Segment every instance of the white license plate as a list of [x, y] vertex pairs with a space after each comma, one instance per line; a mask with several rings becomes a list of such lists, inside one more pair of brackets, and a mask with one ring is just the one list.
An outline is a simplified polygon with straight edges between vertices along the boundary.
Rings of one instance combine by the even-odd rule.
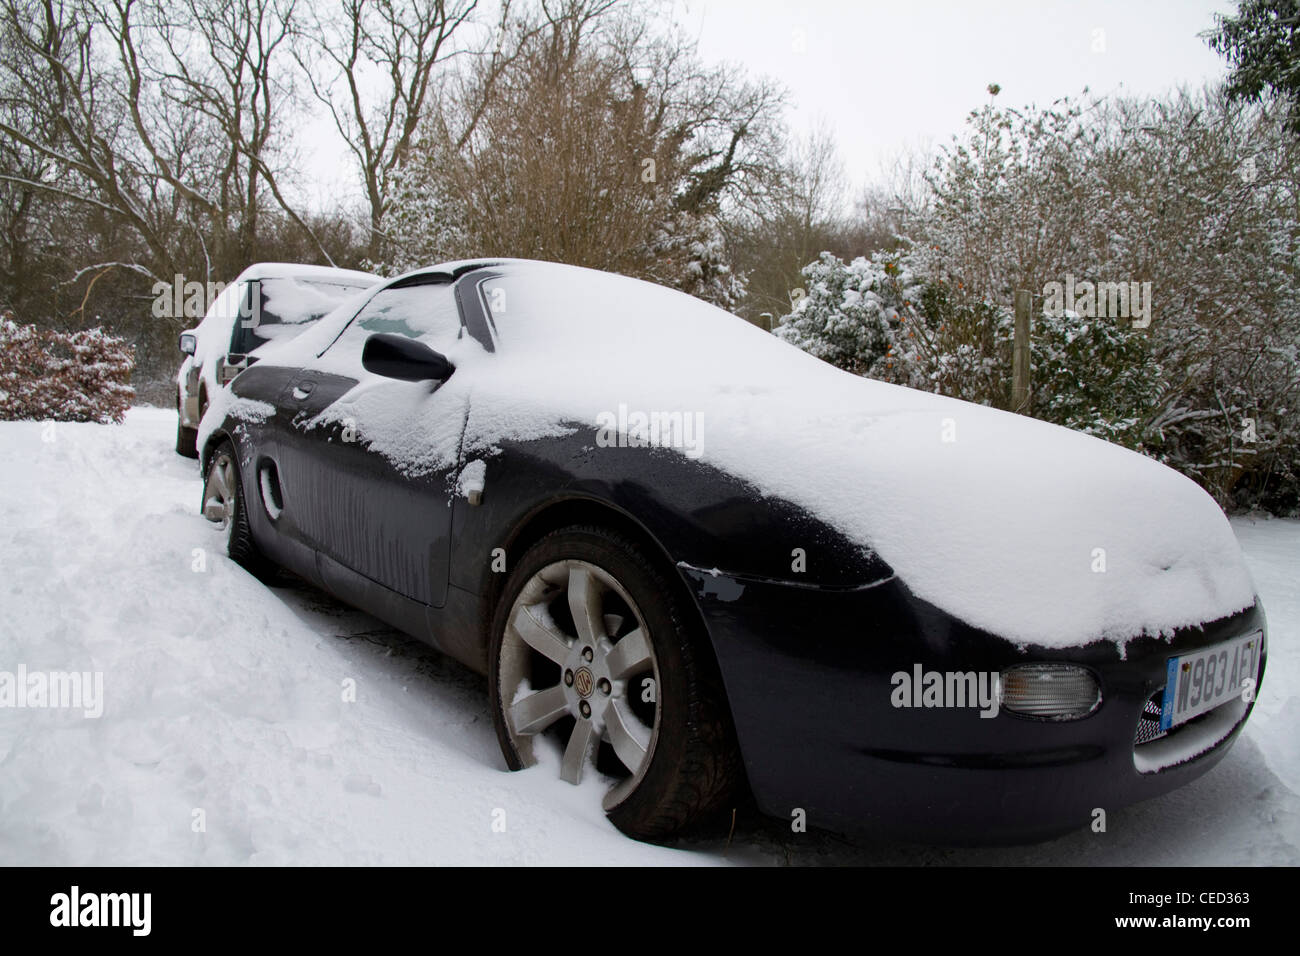
[[1247, 692], [1254, 694], [1263, 639], [1262, 630], [1189, 654], [1168, 659], [1167, 678], [1160, 723], [1161, 730], [1166, 731]]

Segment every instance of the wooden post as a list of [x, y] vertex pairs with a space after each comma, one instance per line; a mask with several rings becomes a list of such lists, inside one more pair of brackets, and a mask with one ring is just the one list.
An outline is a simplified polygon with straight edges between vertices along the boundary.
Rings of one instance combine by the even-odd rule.
[[1012, 410], [1021, 414], [1030, 414], [1030, 375], [1031, 293], [1026, 290], [1016, 290], [1015, 299], [1013, 362]]

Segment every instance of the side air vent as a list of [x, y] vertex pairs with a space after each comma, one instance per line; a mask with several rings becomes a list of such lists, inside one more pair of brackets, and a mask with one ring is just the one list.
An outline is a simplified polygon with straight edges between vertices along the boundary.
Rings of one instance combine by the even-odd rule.
[[266, 512], [273, 522], [277, 520], [283, 511], [283, 498], [277, 469], [273, 461], [265, 459], [258, 465], [260, 496]]

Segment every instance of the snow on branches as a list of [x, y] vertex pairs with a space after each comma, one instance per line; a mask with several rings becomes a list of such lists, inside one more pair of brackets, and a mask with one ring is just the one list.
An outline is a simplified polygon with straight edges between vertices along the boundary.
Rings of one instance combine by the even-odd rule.
[[46, 420], [121, 423], [135, 393], [129, 382], [134, 365], [134, 349], [124, 341], [97, 328], [72, 332], [50, 331], [6, 320], [0, 321], [0, 420]]
[[[1208, 92], [1153, 100], [1109, 99], [1018, 111], [989, 106], [973, 114], [966, 134], [940, 153], [925, 181], [924, 199], [907, 204], [902, 250], [845, 263], [826, 254], [802, 270], [807, 293], [776, 331], [785, 340], [853, 372], [1002, 408], [1010, 407], [1012, 310], [1016, 289], [1032, 293], [1032, 415], [1141, 450], [1199, 481], [1224, 507], [1300, 514], [1300, 255], [1300, 142], [1288, 137], [1276, 118]], [[1097, 307], [1054, 308], [1052, 291], [1076, 277], [1098, 290]], [[1100, 310], [1101, 289], [1142, 290], [1141, 318]]]

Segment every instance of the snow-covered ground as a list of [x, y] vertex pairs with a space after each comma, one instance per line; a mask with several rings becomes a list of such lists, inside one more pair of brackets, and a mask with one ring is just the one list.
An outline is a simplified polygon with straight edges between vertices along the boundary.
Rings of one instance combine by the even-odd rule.
[[193, 464], [173, 454], [174, 412], [137, 408], [122, 426], [0, 422], [0, 672], [79, 671], [103, 675], [103, 716], [46, 708], [0, 708], [0, 864], [705, 864], [732, 863], [1300, 864], [1300, 643], [1300, 522], [1239, 519], [1233, 523], [1270, 617], [1271, 657], [1260, 700], [1244, 736], [1217, 769], [1179, 792], [1110, 814], [1106, 834], [1084, 831], [1035, 847], [958, 850], [875, 844], [824, 833], [794, 834], [782, 823], [743, 814], [730, 841], [717, 837], [670, 849], [638, 844], [615, 831], [600, 814], [598, 783], [569, 788], [545, 765], [517, 775], [505, 771], [491, 725], [484, 680], [419, 644], [303, 585], [266, 588], [224, 558], [221, 536], [198, 515], [199, 483]]

